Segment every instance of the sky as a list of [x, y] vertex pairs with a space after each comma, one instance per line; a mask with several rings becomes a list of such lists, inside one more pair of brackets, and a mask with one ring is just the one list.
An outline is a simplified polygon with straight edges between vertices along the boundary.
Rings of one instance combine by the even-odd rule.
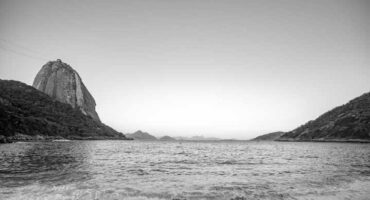
[[31, 85], [35, 76], [42, 66], [50, 60], [60, 59], [69, 64], [79, 73], [84, 83], [97, 102], [96, 110], [104, 123], [124, 133], [142, 130], [157, 136], [188, 136], [201, 135], [207, 137], [249, 139], [261, 134], [276, 131], [289, 131], [331, 109], [369, 91], [370, 87], [370, 1], [346, 0], [260, 0], [256, 1], [216, 0], [160, 0], [132, 1], [118, 0], [113, 1], [79, 0], [60, 1], [50, 0], [0, 0], [0, 79], [18, 80]]

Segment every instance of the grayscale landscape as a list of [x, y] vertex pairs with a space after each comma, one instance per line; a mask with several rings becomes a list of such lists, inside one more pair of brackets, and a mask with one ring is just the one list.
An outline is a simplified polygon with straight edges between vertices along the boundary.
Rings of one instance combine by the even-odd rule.
[[367, 200], [370, 195], [370, 1], [362, 0], [295, 1], [291, 0], [233, 1], [218, 0], [193, 1], [152, 0], [148, 1], [52, 0], [0, 0], [0, 200], [7, 200], [127, 200], [247, 200], [251, 199], [274, 200], [324, 200]]

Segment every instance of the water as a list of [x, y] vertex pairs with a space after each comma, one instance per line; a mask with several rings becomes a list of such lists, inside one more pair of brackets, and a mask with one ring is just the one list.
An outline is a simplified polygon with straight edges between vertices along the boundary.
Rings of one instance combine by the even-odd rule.
[[247, 142], [151, 142], [129, 141], [72, 141], [70, 142], [43, 142], [6, 144], [0, 145], [0, 199], [136, 199], [263, 199], [370, 199], [370, 144], [324, 143]]

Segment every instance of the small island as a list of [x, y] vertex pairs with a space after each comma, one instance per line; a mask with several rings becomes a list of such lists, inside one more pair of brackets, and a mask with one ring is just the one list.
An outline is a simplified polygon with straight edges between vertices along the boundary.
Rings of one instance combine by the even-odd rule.
[[172, 137], [168, 136], [162, 136], [164, 137], [160, 137], [159, 140], [162, 141], [176, 141], [176, 139]]

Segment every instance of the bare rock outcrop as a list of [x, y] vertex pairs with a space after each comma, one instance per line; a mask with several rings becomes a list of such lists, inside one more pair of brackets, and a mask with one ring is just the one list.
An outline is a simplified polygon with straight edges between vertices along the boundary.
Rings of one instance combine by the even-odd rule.
[[90, 116], [96, 121], [100, 122], [99, 116], [95, 110], [96, 103], [93, 97], [87, 89], [78, 73], [69, 65], [64, 63], [59, 59], [56, 61], [51, 61], [44, 65], [35, 78], [33, 83], [33, 87], [45, 93], [59, 101], [63, 103], [69, 104], [74, 108], [79, 108], [84, 115]]

